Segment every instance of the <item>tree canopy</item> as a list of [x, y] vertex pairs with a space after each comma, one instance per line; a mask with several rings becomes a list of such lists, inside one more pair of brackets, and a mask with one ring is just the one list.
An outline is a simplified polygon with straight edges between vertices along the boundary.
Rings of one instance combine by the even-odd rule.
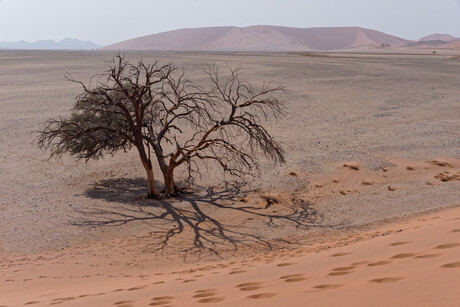
[[[89, 85], [68, 77], [68, 81], [80, 83], [83, 92], [78, 95], [70, 116], [66, 118], [49, 119], [39, 133], [38, 144], [42, 149], [49, 149], [51, 156], [60, 156], [65, 153], [69, 153], [79, 159], [99, 158], [120, 150], [127, 151], [135, 146], [147, 174], [149, 197], [172, 196], [179, 192], [173, 172], [182, 165], [187, 172], [189, 184], [199, 174], [204, 162], [211, 161], [224, 171], [237, 177], [256, 173], [259, 168], [259, 155], [263, 154], [267, 158], [280, 163], [285, 161], [284, 151], [262, 124], [268, 120], [277, 119], [282, 113], [284, 105], [275, 95], [284, 91], [283, 87], [266, 83], [257, 88], [241, 78], [240, 68], [230, 68], [228, 74], [222, 78], [216, 65], [203, 71], [210, 78], [205, 87], [192, 81], [172, 63], [160, 65], [158, 61], [147, 65], [142, 59], [135, 65], [129, 63], [122, 54], [112, 59], [104, 73], [94, 76]], [[156, 159], [164, 181], [164, 189], [161, 194], [155, 185], [153, 165]]]

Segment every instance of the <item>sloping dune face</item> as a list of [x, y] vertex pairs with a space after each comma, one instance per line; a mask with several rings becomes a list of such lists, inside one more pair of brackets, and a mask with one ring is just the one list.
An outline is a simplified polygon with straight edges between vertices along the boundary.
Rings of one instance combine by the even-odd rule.
[[447, 34], [443, 34], [435, 33], [437, 34], [432, 34], [424, 37], [419, 40], [420, 41], [427, 41], [440, 40], [448, 42], [457, 40], [457, 38], [451, 35]]
[[184, 29], [150, 35], [121, 42], [102, 48], [102, 50], [136, 50], [141, 51], [146, 50], [167, 51], [254, 51], [265, 52], [288, 51], [314, 51], [340, 50], [375, 44], [386, 44], [396, 46], [407, 45], [409, 41], [377, 31], [356, 27], [314, 28], [295, 28], [271, 26], [252, 26], [243, 28], [235, 27], [219, 27]]

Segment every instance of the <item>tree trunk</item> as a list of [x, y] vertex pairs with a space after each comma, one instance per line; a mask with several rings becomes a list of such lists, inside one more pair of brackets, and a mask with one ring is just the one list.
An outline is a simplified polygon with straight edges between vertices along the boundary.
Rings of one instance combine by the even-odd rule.
[[177, 189], [175, 185], [174, 176], [174, 167], [170, 166], [165, 170], [165, 171], [163, 174], [164, 178], [165, 186], [164, 196], [172, 196], [177, 194]]
[[150, 166], [150, 168], [147, 167], [146, 169], [148, 182], [148, 192], [147, 197], [150, 198], [156, 198], [160, 195], [159, 194], [156, 188], [154, 178], [153, 170]]
[[137, 138], [138, 144], [141, 144], [136, 146], [138, 150], [139, 156], [142, 163], [147, 174], [148, 186], [148, 190], [147, 197], [150, 198], [158, 198], [160, 195], [157, 190], [155, 184], [153, 169], [151, 161], [147, 156], [145, 149], [142, 144], [142, 139], [139, 135]]
[[163, 192], [163, 196], [166, 197], [177, 195], [177, 188], [175, 184], [174, 175], [174, 170], [177, 165], [174, 164], [174, 160], [169, 161], [169, 165], [163, 155], [162, 150], [160, 146], [153, 146], [155, 152], [157, 157], [157, 161], [162, 172], [164, 180], [165, 187]]
[[152, 165], [150, 161], [144, 161], [141, 157], [142, 162], [147, 174], [148, 186], [148, 190], [147, 197], [150, 198], [157, 198], [159, 195], [158, 191], [156, 188], [155, 183], [153, 170]]

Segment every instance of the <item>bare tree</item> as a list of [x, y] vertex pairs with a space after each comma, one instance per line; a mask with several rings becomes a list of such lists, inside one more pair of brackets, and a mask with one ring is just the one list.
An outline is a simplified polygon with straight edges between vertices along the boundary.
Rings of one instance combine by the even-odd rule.
[[142, 164], [146, 170], [148, 182], [148, 197], [159, 197], [155, 184], [149, 145], [145, 140], [145, 121], [155, 107], [156, 102], [152, 93], [152, 87], [164, 81], [176, 68], [170, 64], [159, 66], [157, 62], [147, 66], [142, 60], [136, 65], [129, 64], [122, 55], [117, 55], [110, 61], [108, 70], [104, 73], [92, 77], [97, 79], [95, 87], [88, 86], [71, 78], [66, 78], [70, 81], [79, 83], [84, 90], [77, 98], [71, 116], [67, 119], [51, 119], [47, 121], [43, 130], [39, 132], [38, 143], [39, 147], [50, 149], [52, 156], [59, 156], [67, 152], [87, 161], [92, 158], [98, 158], [107, 153], [112, 154], [120, 149], [126, 151], [134, 146], [138, 151]]
[[[207, 91], [185, 78], [183, 74], [177, 77], [172, 74], [164, 80], [162, 88], [158, 89], [159, 102], [157, 112], [160, 121], [150, 121], [151, 125], [149, 130], [152, 136], [149, 140], [157, 156], [165, 181], [165, 195], [173, 195], [177, 193], [177, 189], [174, 178], [174, 170], [181, 165], [186, 165], [188, 172], [188, 180], [193, 180], [199, 171], [201, 162], [213, 161], [229, 174], [240, 177], [245, 175], [252, 174], [259, 169], [258, 157], [260, 153], [277, 162], [284, 162], [284, 151], [263, 126], [262, 121], [278, 117], [282, 112], [283, 104], [271, 94], [283, 91], [283, 87], [264, 84], [258, 91], [249, 82], [241, 80], [239, 68], [231, 69], [229, 75], [221, 81], [216, 65], [204, 72], [209, 76], [212, 87]], [[166, 154], [163, 150], [162, 142], [173, 144], [173, 148]], [[185, 127], [192, 132], [183, 137]]]
[[171, 196], [178, 193], [174, 173], [176, 167], [185, 166], [188, 176], [186, 182], [190, 183], [199, 173], [202, 162], [213, 161], [226, 172], [236, 176], [252, 174], [259, 169], [258, 154], [262, 154], [276, 162], [284, 162], [284, 152], [278, 144], [263, 126], [262, 122], [271, 118], [277, 118], [282, 112], [283, 104], [271, 94], [282, 91], [283, 87], [264, 84], [258, 91], [248, 82], [240, 80], [239, 68], [231, 69], [228, 77], [221, 81], [216, 66], [210, 67], [206, 72], [210, 79], [211, 88], [207, 89], [191, 81], [172, 64], [160, 66], [157, 61], [147, 66], [142, 60], [136, 65], [131, 65], [122, 55], [117, 55], [110, 63], [107, 72], [95, 76], [97, 81], [93, 88], [71, 78], [67, 80], [79, 83], [84, 90], [78, 97], [71, 116], [67, 119], [51, 119], [47, 121], [43, 130], [39, 132], [38, 144], [41, 148], [50, 149], [51, 156], [60, 156], [67, 152], [81, 159], [98, 158], [107, 153], [112, 155], [115, 151], [136, 148], [147, 174], [149, 188], [148, 197], [159, 197], [160, 195], [155, 185], [151, 155], [153, 151], [162, 172], [165, 186], [162, 196]]

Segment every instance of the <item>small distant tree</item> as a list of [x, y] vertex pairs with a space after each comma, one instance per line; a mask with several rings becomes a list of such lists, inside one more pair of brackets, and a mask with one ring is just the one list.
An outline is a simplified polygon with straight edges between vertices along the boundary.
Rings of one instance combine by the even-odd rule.
[[[283, 104], [270, 94], [284, 90], [282, 87], [265, 84], [258, 91], [248, 82], [240, 80], [239, 69], [230, 69], [230, 76], [221, 83], [217, 68], [214, 66], [205, 71], [210, 78], [211, 88], [207, 89], [189, 80], [171, 63], [160, 66], [156, 61], [152, 64], [145, 64], [142, 60], [136, 65], [132, 65], [120, 54], [112, 59], [106, 72], [92, 77], [97, 79], [94, 85], [87, 85], [71, 78], [67, 80], [79, 83], [84, 91], [78, 97], [69, 118], [49, 119], [39, 133], [38, 142], [39, 147], [50, 150], [50, 156], [60, 156], [65, 153], [70, 153], [80, 159], [100, 158], [105, 154], [111, 154], [120, 150], [126, 151], [135, 146], [148, 178], [148, 197], [171, 196], [178, 193], [174, 172], [176, 168], [182, 165], [186, 166], [188, 177], [186, 182], [190, 183], [200, 171], [200, 162], [213, 161], [226, 172], [238, 176], [252, 174], [259, 169], [258, 157], [260, 153], [277, 162], [284, 162], [284, 152], [278, 144], [263, 126], [262, 121], [278, 117], [281, 113]], [[155, 185], [152, 158], [152, 153], [156, 159], [163, 176], [165, 187], [163, 192], [159, 193]]]

